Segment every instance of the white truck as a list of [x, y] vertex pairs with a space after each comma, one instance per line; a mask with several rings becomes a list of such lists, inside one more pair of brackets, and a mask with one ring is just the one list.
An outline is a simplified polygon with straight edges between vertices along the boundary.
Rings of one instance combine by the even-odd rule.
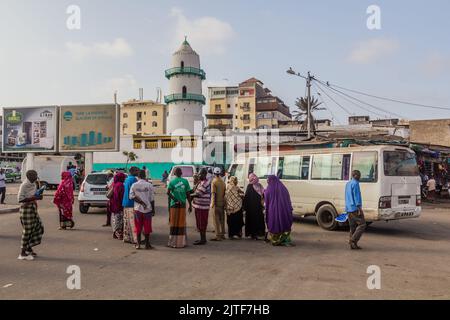
[[[71, 156], [66, 156], [42, 155], [40, 156], [34, 156], [34, 162], [33, 169], [37, 171], [40, 182], [47, 184], [49, 188], [58, 186], [61, 180], [61, 173], [67, 170], [69, 163], [76, 164], [75, 158]], [[25, 158], [22, 165], [22, 181], [25, 181], [26, 177], [25, 176], [27, 170], [26, 165], [27, 159]]]

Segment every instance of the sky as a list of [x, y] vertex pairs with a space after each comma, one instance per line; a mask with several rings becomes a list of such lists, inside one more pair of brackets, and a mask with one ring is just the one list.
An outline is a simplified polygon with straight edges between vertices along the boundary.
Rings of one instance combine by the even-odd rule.
[[[371, 113], [326, 90], [342, 108], [322, 92], [321, 97], [325, 109], [316, 113], [316, 118], [333, 118], [336, 123], [345, 124], [349, 115], [369, 115], [373, 118], [383, 118], [395, 114], [407, 119], [450, 118], [450, 2], [446, 0], [417, 1], [413, 0], [381, 1], [370, 0], [323, 1], [280, 0], [276, 1], [238, 0], [217, 1], [211, 0], [157, 1], [131, 0], [39, 0], [0, 0], [0, 107], [103, 103], [112, 102], [114, 91], [118, 92], [119, 102], [138, 97], [140, 87], [144, 88], [144, 98], [156, 100], [156, 88], [160, 87], [167, 95], [168, 81], [164, 76], [164, 70], [170, 67], [171, 55], [180, 45], [186, 35], [191, 45], [200, 55], [202, 67], [208, 75], [203, 87], [218, 85], [235, 85], [251, 77], [257, 77], [294, 111], [296, 98], [305, 95], [305, 80], [287, 74], [286, 70], [290, 67], [304, 75], [309, 71], [317, 78], [340, 86], [381, 96], [448, 108], [447, 110], [431, 109], [393, 103], [347, 93], [379, 108], [365, 106]], [[367, 8], [376, 4], [380, 9], [380, 29], [370, 30], [367, 26]], [[69, 29], [66, 22], [72, 16], [66, 12], [72, 4], [80, 8], [80, 29]], [[317, 97], [317, 86], [312, 86], [312, 94]]]

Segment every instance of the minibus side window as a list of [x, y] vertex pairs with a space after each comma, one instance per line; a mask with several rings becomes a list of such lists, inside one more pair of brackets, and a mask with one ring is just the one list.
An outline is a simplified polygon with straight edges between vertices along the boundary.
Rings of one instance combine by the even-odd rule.
[[313, 155], [313, 161], [311, 179], [316, 180], [348, 180], [349, 176], [350, 162], [350, 154], [325, 154], [323, 155]]
[[305, 156], [302, 158], [301, 171], [301, 180], [308, 180], [309, 176], [309, 170], [310, 160], [310, 156]]
[[361, 177], [360, 182], [376, 182], [378, 174], [378, 165], [377, 167], [378, 159], [378, 152], [354, 152], [353, 155], [352, 166], [352, 170], [359, 170], [361, 173]]
[[252, 158], [249, 161], [249, 165], [248, 170], [247, 177], [252, 173], [254, 173], [255, 165], [255, 160], [256, 159]]
[[285, 156], [283, 164], [282, 174], [281, 175], [281, 179], [288, 180], [298, 180], [300, 179], [301, 157], [297, 155], [293, 156]]

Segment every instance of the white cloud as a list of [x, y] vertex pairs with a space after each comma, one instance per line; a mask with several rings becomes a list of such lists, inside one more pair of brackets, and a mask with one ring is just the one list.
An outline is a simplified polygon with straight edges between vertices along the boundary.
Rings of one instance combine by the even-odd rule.
[[87, 57], [92, 56], [104, 56], [114, 58], [127, 57], [133, 55], [134, 52], [132, 47], [128, 43], [125, 39], [121, 38], [117, 38], [111, 42], [100, 42], [89, 45], [84, 44], [80, 42], [67, 42], [65, 45], [67, 51], [74, 59], [81, 60]]
[[120, 76], [116, 77], [107, 79], [97, 86], [98, 90], [92, 93], [97, 98], [108, 99], [112, 100], [115, 92], [117, 92], [118, 98], [118, 102], [122, 102], [131, 98], [134, 97], [138, 98], [139, 89], [138, 86], [138, 82], [133, 75], [127, 74], [128, 75]]
[[444, 73], [449, 71], [450, 69], [450, 57], [449, 57], [437, 52], [431, 54], [429, 54], [425, 61], [421, 66], [421, 68], [426, 75], [431, 76], [437, 76]]
[[398, 42], [394, 40], [382, 38], [376, 38], [365, 41], [359, 43], [355, 47], [348, 58], [349, 62], [360, 64], [367, 64], [375, 62], [383, 58], [391, 55], [397, 51], [400, 47]]
[[171, 11], [171, 16], [176, 18], [175, 29], [175, 40], [174, 47], [178, 47], [186, 35], [188, 40], [196, 51], [201, 55], [221, 55], [226, 52], [227, 44], [234, 37], [235, 33], [231, 25], [214, 17], [207, 16], [194, 19], [188, 19], [184, 14], [180, 8], [174, 7]]

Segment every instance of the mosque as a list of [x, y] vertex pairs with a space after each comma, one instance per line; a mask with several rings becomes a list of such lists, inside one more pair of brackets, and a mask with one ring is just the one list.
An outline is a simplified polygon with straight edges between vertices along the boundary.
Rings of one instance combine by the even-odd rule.
[[[193, 50], [186, 38], [179, 48], [173, 53], [171, 67], [165, 71], [165, 75], [169, 82], [169, 92], [164, 98], [165, 105], [161, 109], [163, 113], [164, 129], [157, 134], [121, 134], [119, 152], [94, 152], [93, 159], [93, 170], [98, 171], [113, 168], [124, 168], [127, 158], [122, 152], [126, 151], [135, 153], [137, 158], [132, 164], [141, 167], [145, 165], [150, 171], [153, 179], [160, 178], [164, 170], [169, 170], [174, 164], [185, 163], [200, 164], [204, 163], [203, 131], [204, 127], [202, 111], [206, 99], [202, 92], [202, 81], [206, 79], [206, 73], [201, 68], [199, 55]], [[121, 108], [121, 122], [128, 119], [128, 115], [123, 104]], [[145, 110], [144, 115], [138, 111], [138, 117], [146, 117]], [[154, 126], [159, 124], [154, 120]], [[141, 101], [134, 101], [135, 105]], [[156, 114], [157, 110], [152, 112]]]

